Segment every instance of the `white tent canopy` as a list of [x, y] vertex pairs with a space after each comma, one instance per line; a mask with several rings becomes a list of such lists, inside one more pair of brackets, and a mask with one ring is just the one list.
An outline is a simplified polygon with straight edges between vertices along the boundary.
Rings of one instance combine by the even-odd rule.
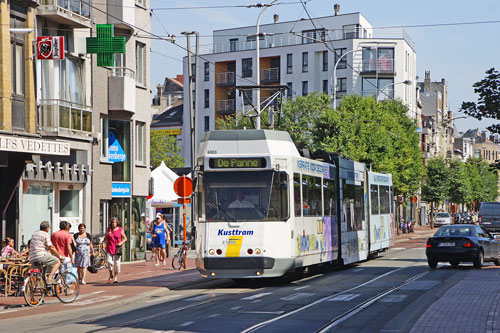
[[153, 197], [149, 200], [152, 206], [159, 207], [171, 207], [173, 203], [176, 203], [178, 198], [177, 194], [174, 192], [173, 185], [175, 181], [179, 176], [165, 165], [166, 164], [162, 161], [160, 165], [151, 172], [151, 176], [154, 181], [154, 193]]

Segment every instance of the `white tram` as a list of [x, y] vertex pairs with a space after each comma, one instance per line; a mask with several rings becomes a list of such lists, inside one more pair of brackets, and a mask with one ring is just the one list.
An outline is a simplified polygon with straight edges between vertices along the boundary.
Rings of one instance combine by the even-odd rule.
[[393, 219], [386, 217], [386, 210], [379, 210], [379, 215], [373, 214], [370, 205], [376, 196], [379, 207], [387, 202], [378, 197], [382, 189], [368, 199], [368, 181], [377, 182], [377, 189], [388, 184], [392, 191], [392, 175], [378, 174], [366, 171], [364, 164], [326, 153], [318, 154], [312, 159], [301, 157], [287, 132], [264, 130], [207, 131], [202, 139], [197, 164], [195, 205], [197, 209], [196, 224], [197, 267], [203, 276], [215, 278], [248, 278], [281, 276], [298, 268], [325, 263], [347, 264], [367, 259], [369, 254], [387, 248], [393, 238]]

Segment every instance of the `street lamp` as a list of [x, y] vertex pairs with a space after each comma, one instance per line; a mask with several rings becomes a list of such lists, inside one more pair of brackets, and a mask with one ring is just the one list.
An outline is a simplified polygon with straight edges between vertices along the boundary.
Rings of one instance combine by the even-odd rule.
[[412, 81], [410, 80], [405, 80], [405, 81], [394, 83], [387, 84], [387, 85], [380, 89], [377, 89], [376, 98], [377, 104], [379, 101], [379, 92], [382, 92], [387, 88], [391, 86], [395, 86], [396, 84], [400, 84], [411, 85], [412, 83]]
[[[356, 52], [365, 50], [369, 51], [373, 49], [370, 47], [363, 47], [365, 48], [356, 49], [349, 51], [340, 56], [338, 60], [336, 62], [334, 66], [333, 75], [333, 107], [335, 110], [336, 106], [336, 90], [337, 84], [336, 80], [337, 80], [336, 76], [336, 72], [338, 64], [339, 64], [342, 59], [343, 58], [349, 54]], [[336, 51], [335, 54], [336, 56]]]
[[[258, 17], [256, 25], [256, 75], [257, 85], [260, 86], [260, 29], [260, 23], [261, 17], [265, 10], [274, 4], [278, 0], [273, 0], [267, 4], [262, 4], [260, 3], [252, 5], [247, 6], [248, 8], [255, 7], [259, 8], [263, 8]], [[260, 116], [260, 87], [256, 91], [256, 110], [257, 114], [256, 123], [256, 129], [260, 129], [260, 123], [261, 125]]]

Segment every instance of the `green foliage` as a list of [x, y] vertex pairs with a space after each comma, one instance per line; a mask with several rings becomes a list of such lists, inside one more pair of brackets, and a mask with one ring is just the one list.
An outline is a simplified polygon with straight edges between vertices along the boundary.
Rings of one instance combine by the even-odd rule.
[[449, 170], [449, 182], [448, 197], [451, 202], [460, 204], [464, 204], [472, 202], [472, 185], [471, 180], [468, 175], [467, 169], [465, 163], [459, 160], [450, 160], [448, 164]]
[[176, 136], [166, 134], [160, 131], [151, 130], [150, 133], [150, 163], [152, 167], [156, 167], [160, 165], [163, 160], [168, 168], [185, 167], [185, 162], [184, 158], [180, 155], [181, 151], [177, 144], [177, 140]]
[[422, 186], [422, 199], [428, 202], [438, 203], [446, 199], [449, 192], [449, 178], [450, 172], [444, 159], [438, 157], [434, 157], [427, 160], [425, 171], [425, 175], [424, 180]]
[[471, 194], [468, 203], [472, 205], [476, 200], [478, 204], [485, 201], [495, 201], [498, 196], [498, 174], [496, 169], [480, 159], [469, 159], [465, 164], [465, 166], [471, 187]]

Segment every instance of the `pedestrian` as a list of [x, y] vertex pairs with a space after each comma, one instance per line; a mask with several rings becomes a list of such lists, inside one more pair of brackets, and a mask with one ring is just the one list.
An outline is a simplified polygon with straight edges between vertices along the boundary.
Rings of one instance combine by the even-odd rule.
[[118, 275], [120, 271], [121, 258], [122, 252], [122, 245], [128, 240], [123, 230], [117, 217], [113, 217], [110, 222], [110, 226], [107, 231], [106, 236], [106, 242], [107, 261], [108, 265], [109, 273], [108, 283], [118, 283]]
[[167, 229], [163, 214], [159, 213], [156, 216], [156, 220], [151, 229], [151, 233], [153, 242], [153, 252], [155, 255], [155, 267], [160, 266], [160, 261], [163, 262], [164, 267], [166, 264], [165, 259], [166, 235]]
[[14, 249], [14, 239], [7, 237], [2, 243], [3, 249], [2, 247], [1, 253], [1, 257], [5, 259], [8, 258], [12, 258], [17, 255], [21, 255]]
[[76, 243], [77, 251], [75, 257], [75, 264], [77, 267], [78, 274], [78, 278], [81, 284], [86, 284], [85, 279], [86, 275], [87, 267], [91, 266], [91, 256], [94, 257], [94, 249], [91, 240], [90, 234], [86, 232], [86, 225], [82, 223], [78, 226], [79, 233], [73, 235]]
[[67, 221], [61, 221], [59, 225], [59, 230], [53, 233], [51, 237], [51, 241], [54, 246], [59, 253], [64, 256], [63, 262], [61, 267], [62, 271], [71, 271], [74, 261], [72, 244], [73, 246], [73, 239], [69, 233], [69, 229], [70, 225]]

